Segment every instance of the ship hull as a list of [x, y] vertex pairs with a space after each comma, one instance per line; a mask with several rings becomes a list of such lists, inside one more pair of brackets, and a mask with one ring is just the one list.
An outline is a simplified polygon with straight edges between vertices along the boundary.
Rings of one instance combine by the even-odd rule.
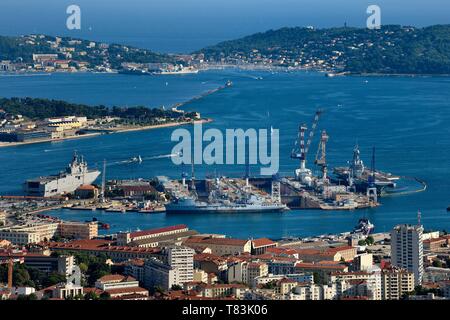
[[27, 195], [32, 196], [50, 197], [73, 192], [82, 185], [88, 185], [93, 183], [100, 175], [100, 171], [93, 170], [78, 176], [56, 177], [53, 179], [49, 179], [45, 182], [41, 182], [27, 181], [24, 185], [24, 190]]
[[166, 205], [166, 213], [176, 214], [209, 213], [224, 213], [228, 214], [235, 213], [253, 213], [276, 212], [281, 212], [287, 210], [287, 208], [283, 206], [249, 206], [235, 207], [217, 206], [219, 207], [207, 206], [189, 207], [185, 207], [173, 205]]

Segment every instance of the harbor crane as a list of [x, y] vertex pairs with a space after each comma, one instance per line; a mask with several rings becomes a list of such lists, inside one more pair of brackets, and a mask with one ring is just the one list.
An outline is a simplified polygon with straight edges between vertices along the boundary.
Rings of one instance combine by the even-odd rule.
[[375, 147], [373, 147], [372, 152], [371, 170], [371, 174], [369, 176], [368, 174], [368, 179], [367, 196], [370, 202], [377, 203], [377, 196], [378, 196], [376, 184], [375, 157]]
[[329, 139], [329, 137], [325, 130], [323, 130], [321, 134], [321, 137], [315, 159], [315, 164], [320, 167], [321, 167], [322, 175], [322, 181], [324, 185], [328, 182], [327, 177], [327, 172], [326, 151], [326, 145]]
[[294, 148], [292, 150], [291, 154], [291, 158], [296, 159], [300, 159], [300, 167], [295, 171], [297, 179], [306, 184], [310, 186], [312, 182], [311, 174], [312, 176], [311, 170], [306, 168], [306, 159], [316, 128], [318, 124], [319, 119], [323, 111], [320, 109], [316, 111], [312, 125], [309, 134], [308, 139], [305, 144], [305, 137], [307, 129], [308, 129], [306, 124], [299, 125], [299, 130], [298, 137], [295, 142]]

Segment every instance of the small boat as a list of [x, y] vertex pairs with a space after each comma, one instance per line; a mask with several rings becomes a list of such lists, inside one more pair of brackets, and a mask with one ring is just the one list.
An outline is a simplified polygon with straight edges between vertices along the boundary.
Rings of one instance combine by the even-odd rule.
[[373, 232], [375, 226], [366, 218], [363, 218], [359, 219], [358, 223], [355, 227], [352, 233], [359, 233], [367, 236]]
[[141, 156], [140, 155], [133, 157], [123, 162], [126, 163], [142, 163], [142, 161], [143, 161]]
[[101, 223], [103, 222], [99, 223], [99, 227], [102, 229], [106, 230], [110, 229], [110, 225], [107, 223]]

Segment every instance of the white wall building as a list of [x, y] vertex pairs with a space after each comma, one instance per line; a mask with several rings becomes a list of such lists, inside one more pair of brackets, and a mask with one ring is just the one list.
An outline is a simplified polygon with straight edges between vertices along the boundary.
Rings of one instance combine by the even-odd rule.
[[394, 228], [391, 232], [391, 255], [392, 265], [401, 268], [405, 269], [414, 273], [415, 285], [420, 285], [422, 282], [424, 270], [423, 263], [423, 226], [399, 225]]

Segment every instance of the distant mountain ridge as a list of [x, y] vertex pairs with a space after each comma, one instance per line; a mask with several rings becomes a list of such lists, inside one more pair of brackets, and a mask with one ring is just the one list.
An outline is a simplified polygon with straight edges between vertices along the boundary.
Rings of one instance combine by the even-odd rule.
[[340, 71], [352, 73], [411, 74], [450, 74], [450, 25], [438, 25], [422, 28], [392, 25], [388, 25], [378, 29], [372, 30], [365, 28], [352, 28], [348, 27], [321, 29], [304, 28], [298, 27], [272, 30], [247, 36], [240, 39], [222, 42], [216, 45], [207, 47], [196, 53], [203, 53], [206, 61], [235, 64], [261, 64], [290, 67], [301, 67], [332, 71]]

